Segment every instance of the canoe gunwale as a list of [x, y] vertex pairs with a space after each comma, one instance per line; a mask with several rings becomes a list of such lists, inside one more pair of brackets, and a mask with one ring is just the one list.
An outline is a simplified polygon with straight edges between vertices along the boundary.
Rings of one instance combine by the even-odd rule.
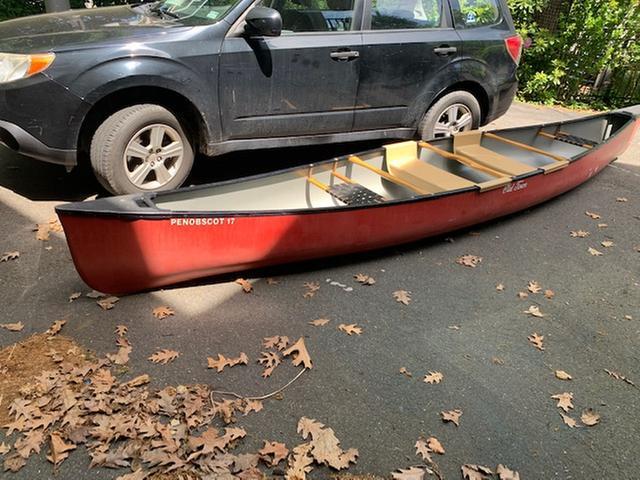
[[[203, 218], [260, 217], [290, 215], [310, 215], [387, 207], [438, 200], [446, 197], [474, 191], [481, 193], [481, 188], [477, 185], [440, 192], [398, 199], [370, 205], [346, 205], [325, 207], [272, 210], [224, 211], [213, 211], [168, 210], [159, 208], [155, 203], [156, 199], [175, 192], [144, 193], [119, 197], [127, 201], [119, 209], [114, 205], [105, 205], [105, 208], [96, 208], [95, 202], [80, 202], [58, 206], [55, 210], [60, 215], [100, 217], [108, 217], [133, 220], [165, 220], [173, 218], [188, 218], [192, 217]], [[593, 155], [633, 125], [637, 118], [635, 113], [624, 111], [603, 112], [603, 113], [567, 120], [533, 125], [491, 130], [486, 132], [494, 133], [498, 132], [502, 133], [535, 128], [539, 130], [594, 120], [605, 117], [626, 117], [626, 121], [612, 134], [605, 140], [594, 146], [567, 159], [570, 165], [587, 156]], [[307, 165], [300, 165], [281, 170], [269, 172], [212, 183], [187, 187], [179, 190], [191, 192], [267, 178], [271, 176], [293, 172], [308, 167], [318, 167], [334, 163], [350, 156], [346, 155]], [[543, 166], [529, 172], [514, 176], [509, 184], [539, 175], [562, 174], [562, 169], [546, 172]], [[385, 148], [381, 147], [357, 153], [362, 158], [374, 154], [383, 154]]]

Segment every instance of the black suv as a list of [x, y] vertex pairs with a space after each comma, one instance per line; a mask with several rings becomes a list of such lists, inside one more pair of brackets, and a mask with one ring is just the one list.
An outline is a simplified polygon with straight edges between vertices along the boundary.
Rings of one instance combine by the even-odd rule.
[[0, 23], [0, 142], [26, 155], [71, 167], [88, 155], [99, 182], [114, 193], [173, 189], [181, 185], [189, 174], [196, 151], [213, 156], [229, 151], [387, 138], [438, 137], [483, 125], [504, 113], [511, 103], [517, 86], [516, 71], [522, 47], [504, 0], [164, 0], [131, 5], [35, 16]]

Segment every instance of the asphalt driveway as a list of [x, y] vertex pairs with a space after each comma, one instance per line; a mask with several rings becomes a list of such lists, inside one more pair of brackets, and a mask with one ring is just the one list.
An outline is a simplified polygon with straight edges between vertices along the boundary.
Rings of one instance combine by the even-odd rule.
[[[20, 259], [0, 264], [0, 323], [23, 321], [25, 328], [20, 334], [0, 330], [0, 348], [47, 329], [54, 320], [68, 319], [63, 332], [99, 355], [114, 351], [114, 326], [127, 324], [133, 349], [126, 376], [150, 373], [154, 387], [202, 383], [248, 395], [265, 394], [288, 382], [299, 370], [284, 364], [267, 380], [260, 378], [261, 367], [255, 363], [262, 338], [275, 335], [304, 338], [315, 365], [277, 399], [266, 400], [264, 410], [239, 421], [249, 434], [241, 448], [254, 451], [266, 440], [282, 441], [291, 447], [302, 442], [295, 429], [300, 416], [312, 417], [332, 427], [345, 448], [357, 448], [361, 456], [349, 472], [389, 476], [391, 471], [419, 463], [413, 446], [420, 435], [438, 437], [447, 452], [437, 459], [445, 478], [459, 479], [461, 464], [508, 465], [526, 479], [637, 479], [640, 465], [640, 398], [638, 388], [609, 376], [604, 369], [620, 373], [640, 386], [640, 135], [625, 155], [584, 186], [534, 209], [444, 238], [429, 240], [380, 252], [268, 270], [263, 276], [278, 278], [277, 284], [254, 278], [254, 291], [246, 295], [235, 282], [221, 280], [121, 298], [113, 310], [105, 311], [85, 296], [70, 304], [69, 294], [89, 291], [75, 272], [63, 236], [54, 233], [48, 242], [36, 241], [33, 225], [51, 219], [55, 204], [92, 197], [99, 189], [88, 172], [81, 170], [66, 174], [64, 170], [0, 150], [0, 251], [20, 250]], [[354, 146], [227, 156], [220, 163], [202, 162], [191, 178], [195, 184], [239, 174], [224, 166], [244, 162], [245, 157], [261, 157], [247, 165], [254, 172], [354, 150]], [[575, 112], [517, 104], [493, 126], [511, 126], [574, 116]], [[569, 414], [577, 419], [585, 408], [593, 408], [602, 416], [599, 425], [572, 429], [564, 425], [551, 395], [572, 391], [576, 409]], [[89, 468], [89, 457], [78, 450], [60, 466], [56, 478], [114, 478], [122, 472]], [[233, 355], [244, 351], [253, 362], [218, 374], [206, 368], [207, 356]], [[52, 467], [41, 454], [17, 474], [5, 473], [6, 478], [26, 479], [54, 477]], [[163, 347], [181, 352], [179, 359], [165, 366], [150, 363], [146, 358]], [[526, 299], [517, 298], [531, 280], [554, 292], [552, 300], [531, 292]], [[460, 427], [441, 422], [440, 411], [462, 409]], [[347, 336], [336, 328], [339, 323], [358, 323], [364, 330], [361, 336]], [[464, 253], [484, 258], [476, 269], [454, 263]], [[171, 306], [177, 314], [162, 321], [153, 317], [152, 310], [161, 305]], [[534, 332], [544, 335], [545, 351], [536, 350], [526, 338]], [[394, 301], [393, 291], [409, 290], [413, 301], [406, 306]], [[421, 381], [428, 371], [443, 372], [444, 380], [437, 385]], [[373, 286], [360, 286], [352, 277], [361, 272], [376, 278]], [[312, 298], [304, 298], [305, 282], [319, 282], [320, 288]], [[546, 316], [540, 319], [522, 312], [537, 305]], [[554, 376], [555, 369], [569, 372], [574, 379], [562, 382]], [[322, 328], [307, 324], [318, 317], [332, 320]], [[587, 238], [571, 238], [570, 231], [590, 231]], [[588, 254], [589, 246], [603, 252], [602, 257]], [[327, 477], [330, 471], [318, 469], [314, 478]], [[414, 374], [412, 379], [398, 372], [402, 366]], [[597, 212], [601, 219], [591, 219], [584, 211]], [[614, 245], [606, 248], [600, 244], [608, 239]]]

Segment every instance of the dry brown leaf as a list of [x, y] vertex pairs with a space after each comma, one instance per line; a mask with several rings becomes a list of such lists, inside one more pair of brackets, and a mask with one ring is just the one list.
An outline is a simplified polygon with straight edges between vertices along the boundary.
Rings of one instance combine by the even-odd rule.
[[288, 466], [285, 475], [285, 480], [306, 480], [306, 474], [312, 471], [313, 458], [309, 455], [312, 448], [311, 443], [304, 443], [293, 448], [291, 456], [289, 457]]
[[91, 290], [93, 291], [89, 292], [85, 295], [87, 298], [96, 299], [106, 297], [107, 295], [102, 293], [95, 290]]
[[399, 370], [400, 373], [410, 378], [412, 377], [412, 375], [405, 367], [401, 367]]
[[26, 465], [26, 461], [23, 457], [16, 453], [15, 453], [4, 460], [4, 470], [9, 471], [16, 472]]
[[59, 432], [54, 432], [50, 434], [50, 454], [46, 458], [52, 463], [57, 466], [69, 456], [68, 452], [78, 447], [72, 443], [65, 443]]
[[243, 291], [246, 293], [250, 293], [253, 291], [253, 287], [252, 283], [247, 280], [242, 278], [235, 279], [235, 283], [241, 286]]
[[271, 337], [267, 337], [263, 339], [263, 346], [266, 348], [273, 348], [279, 351], [283, 350], [288, 346], [289, 342], [289, 338], [286, 336], [275, 336]]
[[603, 254], [603, 253], [589, 246], [588, 251], [592, 256], [602, 256]]
[[501, 283], [500, 283], [498, 284], [497, 284], [495, 288], [496, 288], [497, 291], [503, 291], [505, 290], [505, 286]]
[[582, 230], [578, 230], [576, 231], [572, 231], [570, 232], [570, 236], [574, 238], [584, 238], [590, 235], [591, 234], [587, 231]]
[[433, 463], [433, 460], [431, 456], [432, 451], [425, 440], [422, 437], [415, 442], [416, 455], [421, 457], [423, 461], [429, 464]]
[[132, 346], [121, 346], [116, 354], [106, 354], [107, 358], [117, 365], [126, 365], [129, 360], [129, 356], [132, 351]]
[[629, 321], [633, 320], [633, 317], [630, 315], [624, 315], [624, 319]]
[[273, 467], [286, 458], [289, 452], [284, 443], [272, 442], [264, 441], [264, 445], [262, 449], [258, 451], [262, 458], [268, 465]]
[[9, 252], [4, 252], [0, 257], [0, 262], [7, 262], [11, 260], [15, 260], [20, 257], [20, 252], [16, 251], [7, 251]]
[[69, 303], [71, 303], [76, 300], [82, 296], [82, 293], [80, 292], [75, 292], [68, 296]]
[[119, 300], [119, 298], [114, 296], [109, 296], [111, 297], [102, 298], [96, 302], [103, 310], [108, 310], [113, 309], [115, 305]]
[[445, 453], [445, 449], [444, 448], [437, 438], [432, 436], [427, 439], [427, 445], [431, 451], [437, 454], [441, 455]]
[[248, 356], [242, 351], [237, 358], [227, 358], [221, 354], [218, 354], [218, 359], [214, 359], [211, 357], [207, 357], [208, 364], [207, 368], [212, 369], [216, 369], [218, 373], [222, 372], [225, 367], [231, 367], [242, 364], [247, 366], [248, 362]]
[[560, 379], [561, 380], [572, 380], [572, 376], [565, 371], [563, 370], [555, 370], [554, 375], [555, 373], [556, 378]]
[[0, 328], [1, 328], [14, 332], [18, 332], [23, 330], [24, 329], [24, 325], [20, 322], [15, 322], [17, 323], [12, 323], [0, 324]]
[[503, 359], [499, 357], [492, 357], [491, 362], [497, 365], [504, 365], [505, 363], [504, 359]]
[[457, 426], [459, 426], [459, 419], [463, 412], [459, 409], [455, 409], [453, 410], [447, 411], [443, 411], [440, 413], [442, 418], [443, 422], [451, 422], [455, 424]]
[[608, 228], [608, 224], [606, 223], [600, 223], [596, 226], [599, 228]]
[[350, 336], [354, 334], [359, 335], [361, 335], [363, 331], [362, 327], [361, 327], [356, 324], [340, 324], [338, 327], [339, 330], [345, 333]]
[[524, 311], [523, 313], [539, 318], [544, 318], [545, 316], [540, 310], [538, 306], [534, 305], [531, 305], [528, 310]]
[[555, 294], [555, 292], [554, 291], [550, 289], [546, 289], [544, 292], [544, 296], [548, 299], [550, 300], [554, 298]]
[[601, 242], [601, 245], [606, 248], [610, 248], [610, 247], [614, 246], [614, 242], [609, 240], [606, 240]]
[[424, 480], [426, 472], [425, 468], [417, 467], [413, 466], [408, 469], [400, 469], [396, 472], [392, 472], [392, 476], [393, 480]]
[[584, 410], [581, 416], [581, 420], [584, 425], [590, 426], [594, 426], [600, 422], [600, 415], [593, 410], [589, 408]]
[[151, 362], [156, 363], [166, 364], [173, 361], [178, 358], [180, 354], [179, 352], [167, 349], [163, 349], [156, 352], [149, 357], [148, 358]]
[[577, 425], [576, 421], [572, 418], [566, 415], [561, 412], [558, 412], [562, 418], [564, 423], [570, 428], [575, 428]]
[[477, 256], [473, 255], [467, 254], [456, 259], [456, 263], [468, 267], [472, 268], [476, 268], [482, 261], [482, 257]]
[[310, 435], [312, 439], [310, 443], [312, 447], [311, 454], [318, 463], [327, 465], [335, 469], [340, 470], [348, 467], [350, 463], [355, 463], [358, 456], [358, 451], [354, 449], [343, 451], [339, 444], [340, 442], [331, 428], [326, 427], [321, 423], [315, 420], [304, 417], [302, 417], [298, 424], [297, 430], [302, 436], [306, 440]]
[[276, 367], [282, 362], [278, 354], [274, 352], [262, 352], [261, 356], [257, 362], [265, 366], [265, 370], [263, 372], [261, 376], [265, 378], [269, 377], [273, 372]]
[[171, 307], [167, 306], [160, 306], [153, 309], [152, 313], [155, 318], [161, 320], [166, 318], [175, 314], [175, 312]]
[[468, 480], [485, 480], [488, 476], [493, 475], [493, 471], [489, 468], [484, 466], [471, 464], [464, 464], [461, 468], [463, 479]]
[[544, 336], [533, 333], [528, 338], [528, 339], [535, 347], [536, 348], [542, 351], [544, 350], [543, 342], [544, 338]]
[[616, 202], [623, 203], [625, 203], [629, 200], [625, 197], [617, 197], [616, 200]]
[[499, 480], [520, 480], [519, 472], [514, 471], [503, 465], [499, 464], [496, 469], [496, 474], [499, 476]]
[[7, 445], [3, 442], [1, 442], [0, 445], [0, 455], [4, 455], [10, 451], [11, 450], [11, 446], [9, 445]]
[[370, 285], [368, 286], [375, 284], [376, 282], [374, 278], [368, 275], [361, 273], [357, 273], [359, 274], [354, 275], [355, 280], [363, 285]]
[[599, 214], [587, 211], [584, 213], [591, 218], [594, 219], [600, 219], [601, 217], [601, 215]]
[[442, 373], [437, 371], [429, 371], [427, 375], [426, 374], [423, 380], [424, 383], [435, 384], [439, 384], [443, 379], [444, 378]]
[[311, 325], [318, 327], [327, 325], [330, 321], [329, 319], [320, 318], [309, 322], [307, 322]]
[[303, 285], [307, 290], [303, 295], [304, 298], [309, 298], [313, 297], [320, 288], [320, 284], [317, 282], [305, 282]]
[[64, 320], [59, 320], [54, 322], [49, 328], [49, 329], [45, 332], [51, 336], [55, 335], [61, 331], [62, 327], [66, 324], [66, 320], [62, 319]]
[[621, 380], [630, 385], [635, 386], [635, 383], [630, 380], [621, 374], [614, 371], [611, 371], [607, 369], [603, 370], [610, 376], [616, 379], [617, 379]]
[[301, 336], [297, 342], [292, 345], [287, 349], [282, 352], [282, 356], [288, 356], [294, 353], [293, 364], [294, 366], [298, 366], [302, 363], [305, 368], [311, 369], [313, 365], [305, 344], [304, 340]]
[[520, 299], [524, 299], [528, 297], [530, 295], [526, 292], [520, 291], [522, 292], [518, 292], [517, 295]]
[[527, 286], [528, 291], [532, 293], [538, 293], [542, 291], [542, 288], [537, 281], [532, 280], [531, 282], [530, 280]]
[[116, 329], [114, 333], [118, 336], [121, 337], [127, 335], [128, 331], [128, 327], [127, 327], [124, 325], [117, 325]]
[[411, 301], [411, 295], [409, 291], [403, 290], [399, 290], [392, 293], [396, 301], [405, 305], [408, 305]]
[[573, 393], [569, 392], [565, 392], [558, 394], [552, 395], [551, 398], [557, 400], [557, 407], [567, 412], [574, 407], [572, 402], [573, 398]]

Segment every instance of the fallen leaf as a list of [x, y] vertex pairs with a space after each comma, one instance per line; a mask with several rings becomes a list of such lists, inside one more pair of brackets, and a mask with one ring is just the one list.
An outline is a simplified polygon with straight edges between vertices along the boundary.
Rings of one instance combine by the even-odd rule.
[[456, 259], [456, 263], [468, 267], [472, 268], [476, 268], [482, 261], [482, 257], [466, 254]]
[[629, 321], [633, 320], [633, 317], [630, 315], [624, 315], [624, 319]]
[[302, 336], [298, 341], [287, 349], [282, 352], [283, 356], [288, 356], [294, 353], [293, 365], [296, 366], [300, 365], [302, 363], [305, 368], [311, 369], [313, 365]]
[[359, 335], [361, 335], [363, 331], [362, 327], [361, 327], [356, 324], [340, 324], [338, 327], [339, 330], [345, 333], [350, 336], [354, 334]]
[[75, 292], [68, 296], [69, 303], [71, 303], [82, 296], [82, 293], [80, 292]]
[[504, 359], [503, 359], [499, 357], [492, 357], [492, 363], [493, 363], [497, 365], [504, 365], [505, 363]]
[[317, 282], [305, 282], [303, 285], [307, 290], [303, 295], [304, 298], [309, 298], [313, 297], [320, 288], [320, 284]]
[[495, 288], [496, 288], [497, 291], [503, 291], [505, 290], [505, 286], [501, 283], [500, 283], [498, 284], [497, 284]]
[[572, 376], [565, 371], [563, 370], [555, 370], [555, 373], [554, 371], [556, 378], [557, 378], [561, 380], [572, 380]]
[[180, 353], [176, 351], [165, 349], [163, 349], [156, 352], [149, 357], [148, 358], [151, 362], [156, 363], [166, 364], [173, 361], [179, 357]]
[[538, 282], [531, 280], [533, 281], [529, 281], [527, 288], [529, 292], [534, 293], [538, 293], [543, 290], [542, 289]]
[[270, 376], [275, 368], [282, 362], [278, 354], [274, 352], [262, 352], [260, 357], [257, 362], [266, 367], [261, 376], [264, 378], [266, 378]]
[[426, 470], [423, 468], [413, 466], [408, 469], [400, 469], [396, 472], [392, 472], [392, 480], [422, 480], [425, 478]]
[[92, 290], [92, 291], [86, 294], [85, 296], [88, 298], [94, 299], [106, 297], [107, 295], [104, 294], [95, 290]]
[[453, 330], [458, 331], [460, 330], [460, 326], [456, 325], [451, 325], [447, 327], [449, 328], [447, 329], [449, 329]]
[[611, 371], [607, 369], [603, 370], [610, 376], [616, 379], [617, 379], [621, 380], [630, 385], [635, 386], [635, 383], [630, 380], [621, 374], [614, 371]]
[[263, 340], [263, 346], [266, 348], [274, 348], [280, 351], [284, 350], [288, 345], [290, 339], [286, 336], [274, 336], [272, 337], [265, 337]]
[[405, 305], [408, 305], [411, 301], [411, 296], [410, 292], [403, 290], [399, 290], [392, 293], [396, 301]]
[[119, 298], [114, 296], [109, 296], [111, 297], [103, 298], [101, 299], [96, 302], [103, 310], [108, 310], [113, 309], [115, 305], [119, 300]]
[[23, 330], [24, 326], [21, 321], [16, 323], [12, 323], [0, 324], [0, 327], [13, 332], [18, 332]]
[[588, 251], [592, 256], [602, 256], [603, 254], [603, 253], [589, 246]]
[[440, 413], [442, 418], [443, 422], [451, 422], [455, 424], [457, 426], [459, 426], [459, 419], [463, 412], [459, 409], [455, 409], [453, 410], [447, 411], [443, 411]]
[[570, 428], [575, 428], [577, 425], [576, 421], [572, 418], [566, 415], [561, 412], [558, 412], [562, 418], [564, 423]]
[[555, 292], [553, 290], [547, 289], [544, 291], [544, 295], [547, 299], [551, 300], [555, 296]]
[[526, 292], [521, 292], [523, 291], [519, 292], [518, 291], [517, 295], [520, 299], [524, 299], [528, 297], [530, 295]]
[[7, 445], [3, 442], [1, 442], [0, 445], [0, 455], [4, 455], [10, 451], [11, 450], [11, 446], [9, 445]]
[[399, 370], [400, 373], [410, 378], [412, 377], [412, 375], [405, 367], [401, 367]]
[[14, 472], [16, 472], [26, 465], [26, 461], [23, 457], [16, 453], [13, 454], [13, 455], [5, 459], [4, 464], [4, 471], [8, 470]]
[[272, 442], [264, 441], [264, 446], [258, 452], [268, 465], [273, 467], [286, 458], [289, 452], [284, 443]]
[[348, 467], [350, 463], [355, 463], [359, 452], [355, 449], [349, 449], [345, 451], [340, 447], [340, 442], [332, 429], [315, 420], [303, 417], [299, 420], [297, 430], [305, 440], [311, 435], [311, 454], [318, 463], [327, 465], [335, 469], [340, 470]]
[[165, 306], [160, 306], [153, 309], [152, 313], [155, 318], [161, 320], [166, 318], [175, 314], [175, 312], [171, 307]]
[[65, 443], [61, 436], [60, 432], [54, 432], [50, 434], [50, 454], [46, 458], [52, 463], [57, 466], [69, 456], [68, 452], [78, 447], [72, 443]]
[[435, 384], [439, 384], [443, 379], [444, 378], [442, 373], [437, 371], [429, 371], [427, 375], [426, 374], [423, 380], [424, 383]]
[[252, 283], [247, 280], [242, 278], [239, 278], [235, 280], [236, 284], [240, 285], [245, 293], [250, 293], [253, 291], [253, 287]]
[[574, 238], [584, 238], [590, 235], [591, 234], [587, 231], [582, 230], [578, 230], [576, 231], [572, 231], [570, 232], [570, 236]]
[[496, 473], [499, 477], [499, 480], [520, 480], [519, 472], [511, 470], [507, 467], [501, 464], [499, 464], [496, 469]]
[[594, 426], [600, 422], [600, 415], [593, 410], [589, 408], [584, 410], [581, 416], [582, 423], [588, 426]]
[[318, 319], [308, 322], [311, 325], [318, 327], [327, 325], [330, 321], [329, 319], [325, 319], [321, 318], [322, 319]]
[[129, 356], [132, 351], [132, 347], [127, 345], [121, 346], [116, 354], [111, 354], [107, 353], [106, 355], [108, 359], [117, 365], [126, 365], [129, 360]]
[[372, 285], [376, 283], [375, 279], [365, 274], [359, 273], [355, 275], [354, 276], [355, 280], [363, 285]]
[[528, 339], [535, 347], [536, 348], [542, 351], [544, 350], [543, 342], [544, 338], [544, 336], [533, 333], [528, 338]]
[[573, 397], [573, 393], [567, 392], [553, 395], [552, 394], [551, 398], [557, 400], [557, 407], [567, 412], [574, 407], [572, 403]]
[[493, 471], [487, 467], [479, 465], [469, 464], [464, 464], [461, 468], [463, 479], [468, 480], [485, 480], [489, 475], [493, 475]]
[[0, 262], [7, 262], [11, 260], [15, 260], [20, 257], [20, 252], [16, 251], [11, 251], [7, 252], [4, 252], [0, 258]]
[[600, 223], [596, 226], [599, 228], [607, 228], [608, 226], [608, 224], [606, 223]]
[[222, 372], [225, 367], [231, 367], [242, 364], [247, 366], [248, 362], [248, 356], [242, 351], [237, 358], [227, 358], [221, 354], [218, 354], [218, 358], [214, 360], [211, 356], [207, 358], [208, 364], [207, 368], [212, 369], [216, 369], [218, 373]]
[[59, 320], [54, 322], [49, 328], [49, 329], [45, 332], [51, 336], [53, 336], [60, 332], [63, 326], [66, 324], [66, 320], [62, 319], [64, 320]]
[[527, 310], [522, 313], [528, 314], [532, 316], [540, 318], [544, 318], [545, 316], [540, 310], [538, 306], [534, 305], [530, 306], [528, 310]]
[[427, 439], [427, 445], [431, 451], [437, 454], [441, 455], [445, 453], [445, 449], [444, 448], [437, 438], [432, 436]]
[[614, 246], [614, 242], [607, 240], [601, 242], [601, 245], [606, 248], [610, 248], [610, 247]]
[[116, 335], [121, 337], [127, 335], [128, 331], [128, 327], [127, 327], [124, 325], [117, 325], [115, 332]]
[[623, 203], [625, 203], [629, 200], [625, 197], [617, 197], [616, 200], [616, 202]]
[[586, 211], [585, 214], [591, 218], [594, 219], [600, 219], [601, 217], [601, 215], [596, 213], [591, 213], [593, 212]]
[[291, 456], [289, 457], [288, 466], [285, 476], [285, 480], [306, 480], [306, 474], [312, 470], [312, 464], [315, 460], [309, 455], [312, 448], [311, 443], [304, 443], [293, 448]]
[[434, 462], [431, 456], [432, 451], [425, 440], [422, 437], [415, 442], [416, 455], [421, 456], [422, 460], [430, 464]]

